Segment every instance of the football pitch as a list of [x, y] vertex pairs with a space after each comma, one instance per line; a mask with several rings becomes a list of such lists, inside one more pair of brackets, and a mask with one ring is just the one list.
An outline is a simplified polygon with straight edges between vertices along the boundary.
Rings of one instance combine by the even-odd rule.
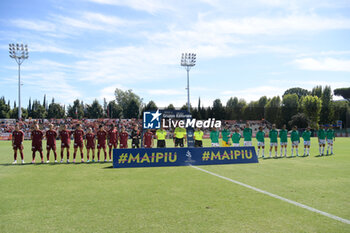
[[[37, 164], [29, 164], [31, 158], [30, 141], [25, 141], [25, 165], [12, 165], [13, 155], [10, 142], [0, 141], [0, 232], [183, 232], [350, 232], [350, 224], [345, 223], [259, 192], [191, 167], [128, 168], [112, 169], [112, 163], [68, 164], [39, 164], [39, 157], [37, 153]], [[243, 164], [200, 166], [200, 168], [216, 174], [251, 186], [350, 221], [350, 138], [336, 138], [334, 156], [315, 157], [318, 153], [317, 139], [312, 138], [311, 157], [271, 159], [259, 159], [259, 164]], [[209, 140], [205, 140], [204, 145], [209, 146]], [[299, 149], [299, 153], [303, 154], [303, 149]], [[169, 139], [168, 146], [172, 144]], [[79, 152], [77, 157], [80, 162]]]

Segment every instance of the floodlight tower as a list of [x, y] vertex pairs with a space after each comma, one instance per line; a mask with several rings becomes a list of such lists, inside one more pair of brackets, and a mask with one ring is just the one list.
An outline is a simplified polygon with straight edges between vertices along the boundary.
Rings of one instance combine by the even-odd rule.
[[190, 97], [189, 80], [189, 72], [192, 67], [195, 66], [196, 62], [196, 54], [194, 53], [182, 53], [181, 64], [181, 66], [185, 67], [185, 68], [187, 72], [187, 90], [188, 104], [187, 102], [188, 107], [188, 111], [190, 114]]
[[21, 92], [20, 71], [20, 67], [24, 60], [27, 59], [28, 59], [28, 48], [27, 44], [23, 45], [24, 44], [18, 44], [11, 43], [13, 44], [9, 44], [9, 56], [14, 59], [17, 62], [18, 66], [18, 104], [19, 102], [18, 111], [18, 119], [21, 120], [22, 113], [21, 110]]

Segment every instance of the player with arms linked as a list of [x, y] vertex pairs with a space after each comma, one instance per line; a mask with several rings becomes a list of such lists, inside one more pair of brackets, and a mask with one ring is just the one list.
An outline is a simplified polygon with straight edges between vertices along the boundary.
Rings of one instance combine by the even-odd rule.
[[154, 137], [153, 132], [152, 134], [151, 129], [147, 129], [147, 130], [144, 134], [143, 138], [143, 142], [144, 148], [151, 148], [153, 147]]
[[55, 163], [57, 163], [56, 143], [57, 134], [56, 130], [54, 130], [53, 124], [51, 124], [49, 125], [49, 129], [50, 130], [46, 131], [45, 135], [47, 140], [47, 147], [46, 145], [47, 153], [47, 163], [49, 163], [50, 151], [52, 150], [54, 154]]
[[76, 159], [76, 155], [78, 148], [79, 148], [81, 156], [81, 162], [84, 163], [84, 159], [83, 148], [84, 147], [83, 142], [84, 132], [80, 124], [77, 124], [76, 130], [73, 132], [74, 140], [74, 151], [73, 158], [73, 162], [74, 164]]
[[41, 159], [41, 163], [44, 163], [44, 161], [42, 147], [42, 141], [44, 137], [44, 136], [43, 132], [39, 129], [39, 125], [37, 124], [34, 125], [34, 131], [33, 129], [31, 133], [32, 145], [32, 163], [35, 163], [35, 155], [37, 150], [40, 154]]
[[[327, 151], [327, 155], [332, 155], [333, 155], [333, 141], [335, 141], [335, 136], [334, 131], [332, 126], [329, 126], [329, 127], [326, 132], [327, 144], [328, 142]], [[330, 150], [330, 154], [329, 153], [329, 148]]]
[[13, 164], [17, 164], [17, 150], [21, 151], [20, 152], [22, 163], [23, 165], [24, 163], [24, 159], [23, 150], [24, 132], [20, 130], [19, 124], [16, 124], [15, 127], [15, 129], [12, 134], [12, 145], [14, 152], [14, 160]]
[[100, 162], [100, 150], [103, 149], [104, 153], [104, 162], [107, 162], [107, 158], [106, 145], [107, 132], [104, 130], [104, 126], [102, 125], [100, 125], [97, 134], [97, 153], [98, 161], [96, 162]]
[[109, 161], [112, 161], [112, 154], [113, 148], [116, 149], [118, 145], [118, 132], [114, 124], [111, 124], [110, 126], [110, 130], [108, 132], [108, 138], [109, 154]]
[[72, 135], [71, 131], [67, 130], [67, 126], [65, 125], [64, 125], [60, 128], [62, 129], [59, 133], [59, 137], [61, 140], [61, 164], [63, 161], [64, 153], [64, 149], [66, 149], [67, 159], [67, 163], [69, 163], [70, 151], [70, 147], [71, 133]]
[[283, 147], [284, 149], [284, 157], [287, 157], [287, 153], [288, 137], [288, 132], [286, 128], [286, 125], [283, 125], [283, 127], [279, 132], [280, 141], [281, 149], [280, 157], [283, 157]]
[[312, 128], [308, 127], [307, 126], [307, 130], [306, 130], [302, 133], [302, 137], [304, 141], [304, 152], [303, 156], [309, 156], [310, 150], [310, 145], [311, 145], [310, 141], [311, 133], [310, 129]]
[[85, 145], [87, 152], [87, 162], [90, 162], [89, 157], [90, 159], [90, 150], [92, 154], [92, 160], [94, 163], [95, 153], [95, 134], [93, 132], [91, 126], [88, 130], [87, 134], [85, 136]]
[[125, 127], [123, 126], [122, 125], [121, 131], [119, 135], [120, 147], [120, 149], [124, 149], [128, 148], [128, 142], [127, 144], [129, 136], [129, 135], [126, 131]]

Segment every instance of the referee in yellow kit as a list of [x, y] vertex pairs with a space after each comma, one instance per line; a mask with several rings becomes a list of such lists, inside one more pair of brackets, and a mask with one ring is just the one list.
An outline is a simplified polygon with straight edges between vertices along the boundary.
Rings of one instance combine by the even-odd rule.
[[195, 147], [203, 147], [203, 137], [204, 133], [203, 132], [200, 128], [196, 128], [196, 131], [194, 133]]
[[179, 147], [184, 147], [184, 142], [186, 143], [187, 138], [186, 135], [186, 129], [182, 127], [176, 127], [174, 133], [174, 141], [175, 147], [181, 146]]
[[157, 147], [158, 148], [165, 148], [166, 146], [166, 141], [165, 141], [167, 133], [163, 128], [162, 124], [161, 127], [161, 128], [156, 131]]

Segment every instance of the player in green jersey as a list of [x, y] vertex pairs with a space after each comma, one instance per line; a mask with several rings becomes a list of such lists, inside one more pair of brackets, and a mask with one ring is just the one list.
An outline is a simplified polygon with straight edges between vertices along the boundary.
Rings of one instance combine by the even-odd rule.
[[212, 147], [217, 147], [221, 146], [219, 144], [219, 133], [216, 129], [215, 126], [210, 133], [210, 135], [211, 143]]
[[231, 134], [229, 129], [228, 128], [227, 124], [224, 129], [221, 131], [222, 139], [222, 146], [224, 147], [228, 147], [230, 144], [230, 134]]
[[288, 136], [288, 132], [286, 128], [286, 125], [283, 125], [283, 128], [279, 131], [280, 143], [281, 147], [281, 151], [280, 155], [282, 158], [283, 154], [283, 148], [285, 149], [284, 151], [284, 155], [286, 158], [287, 154], [287, 148], [288, 140], [287, 142]]
[[292, 131], [291, 134], [292, 148], [291, 153], [291, 157], [293, 157], [293, 155], [294, 147], [296, 150], [296, 156], [299, 156], [298, 151], [298, 146], [300, 142], [300, 137], [299, 133], [297, 129], [297, 126], [294, 126]]
[[309, 154], [310, 150], [310, 143], [311, 145], [310, 141], [311, 133], [310, 129], [312, 128], [308, 127], [307, 128], [302, 134], [302, 137], [304, 141], [304, 152], [303, 156], [307, 156], [311, 155]]
[[317, 135], [318, 135], [319, 146], [319, 150], [320, 156], [323, 156], [324, 155], [324, 151], [326, 142], [326, 132], [323, 125], [321, 125], [319, 130], [318, 131]]
[[241, 138], [241, 134], [239, 132], [239, 128], [237, 127], [236, 126], [235, 131], [232, 135], [232, 142], [234, 147], [239, 147], [240, 145], [239, 143]]
[[260, 125], [259, 130], [256, 135], [256, 138], [258, 142], [258, 146], [257, 155], [259, 158], [260, 147], [262, 150], [262, 158], [266, 157], [264, 156], [264, 152], [265, 144], [264, 145], [265, 132], [263, 131], [263, 127], [261, 126]]
[[243, 131], [244, 142], [244, 146], [252, 146], [252, 130], [249, 126], [249, 123], [246, 123], [245, 127]]
[[330, 155], [334, 154], [333, 153], [333, 141], [335, 141], [335, 136], [334, 131], [332, 126], [331, 126], [327, 129], [326, 134], [328, 147], [327, 145], [327, 156], [329, 153], [329, 148], [331, 151]]
[[278, 131], [276, 129], [276, 125], [274, 124], [273, 123], [272, 128], [269, 132], [270, 144], [270, 148], [269, 155], [271, 159], [272, 155], [272, 148], [275, 147], [275, 157], [277, 157], [277, 153], [278, 141]]

